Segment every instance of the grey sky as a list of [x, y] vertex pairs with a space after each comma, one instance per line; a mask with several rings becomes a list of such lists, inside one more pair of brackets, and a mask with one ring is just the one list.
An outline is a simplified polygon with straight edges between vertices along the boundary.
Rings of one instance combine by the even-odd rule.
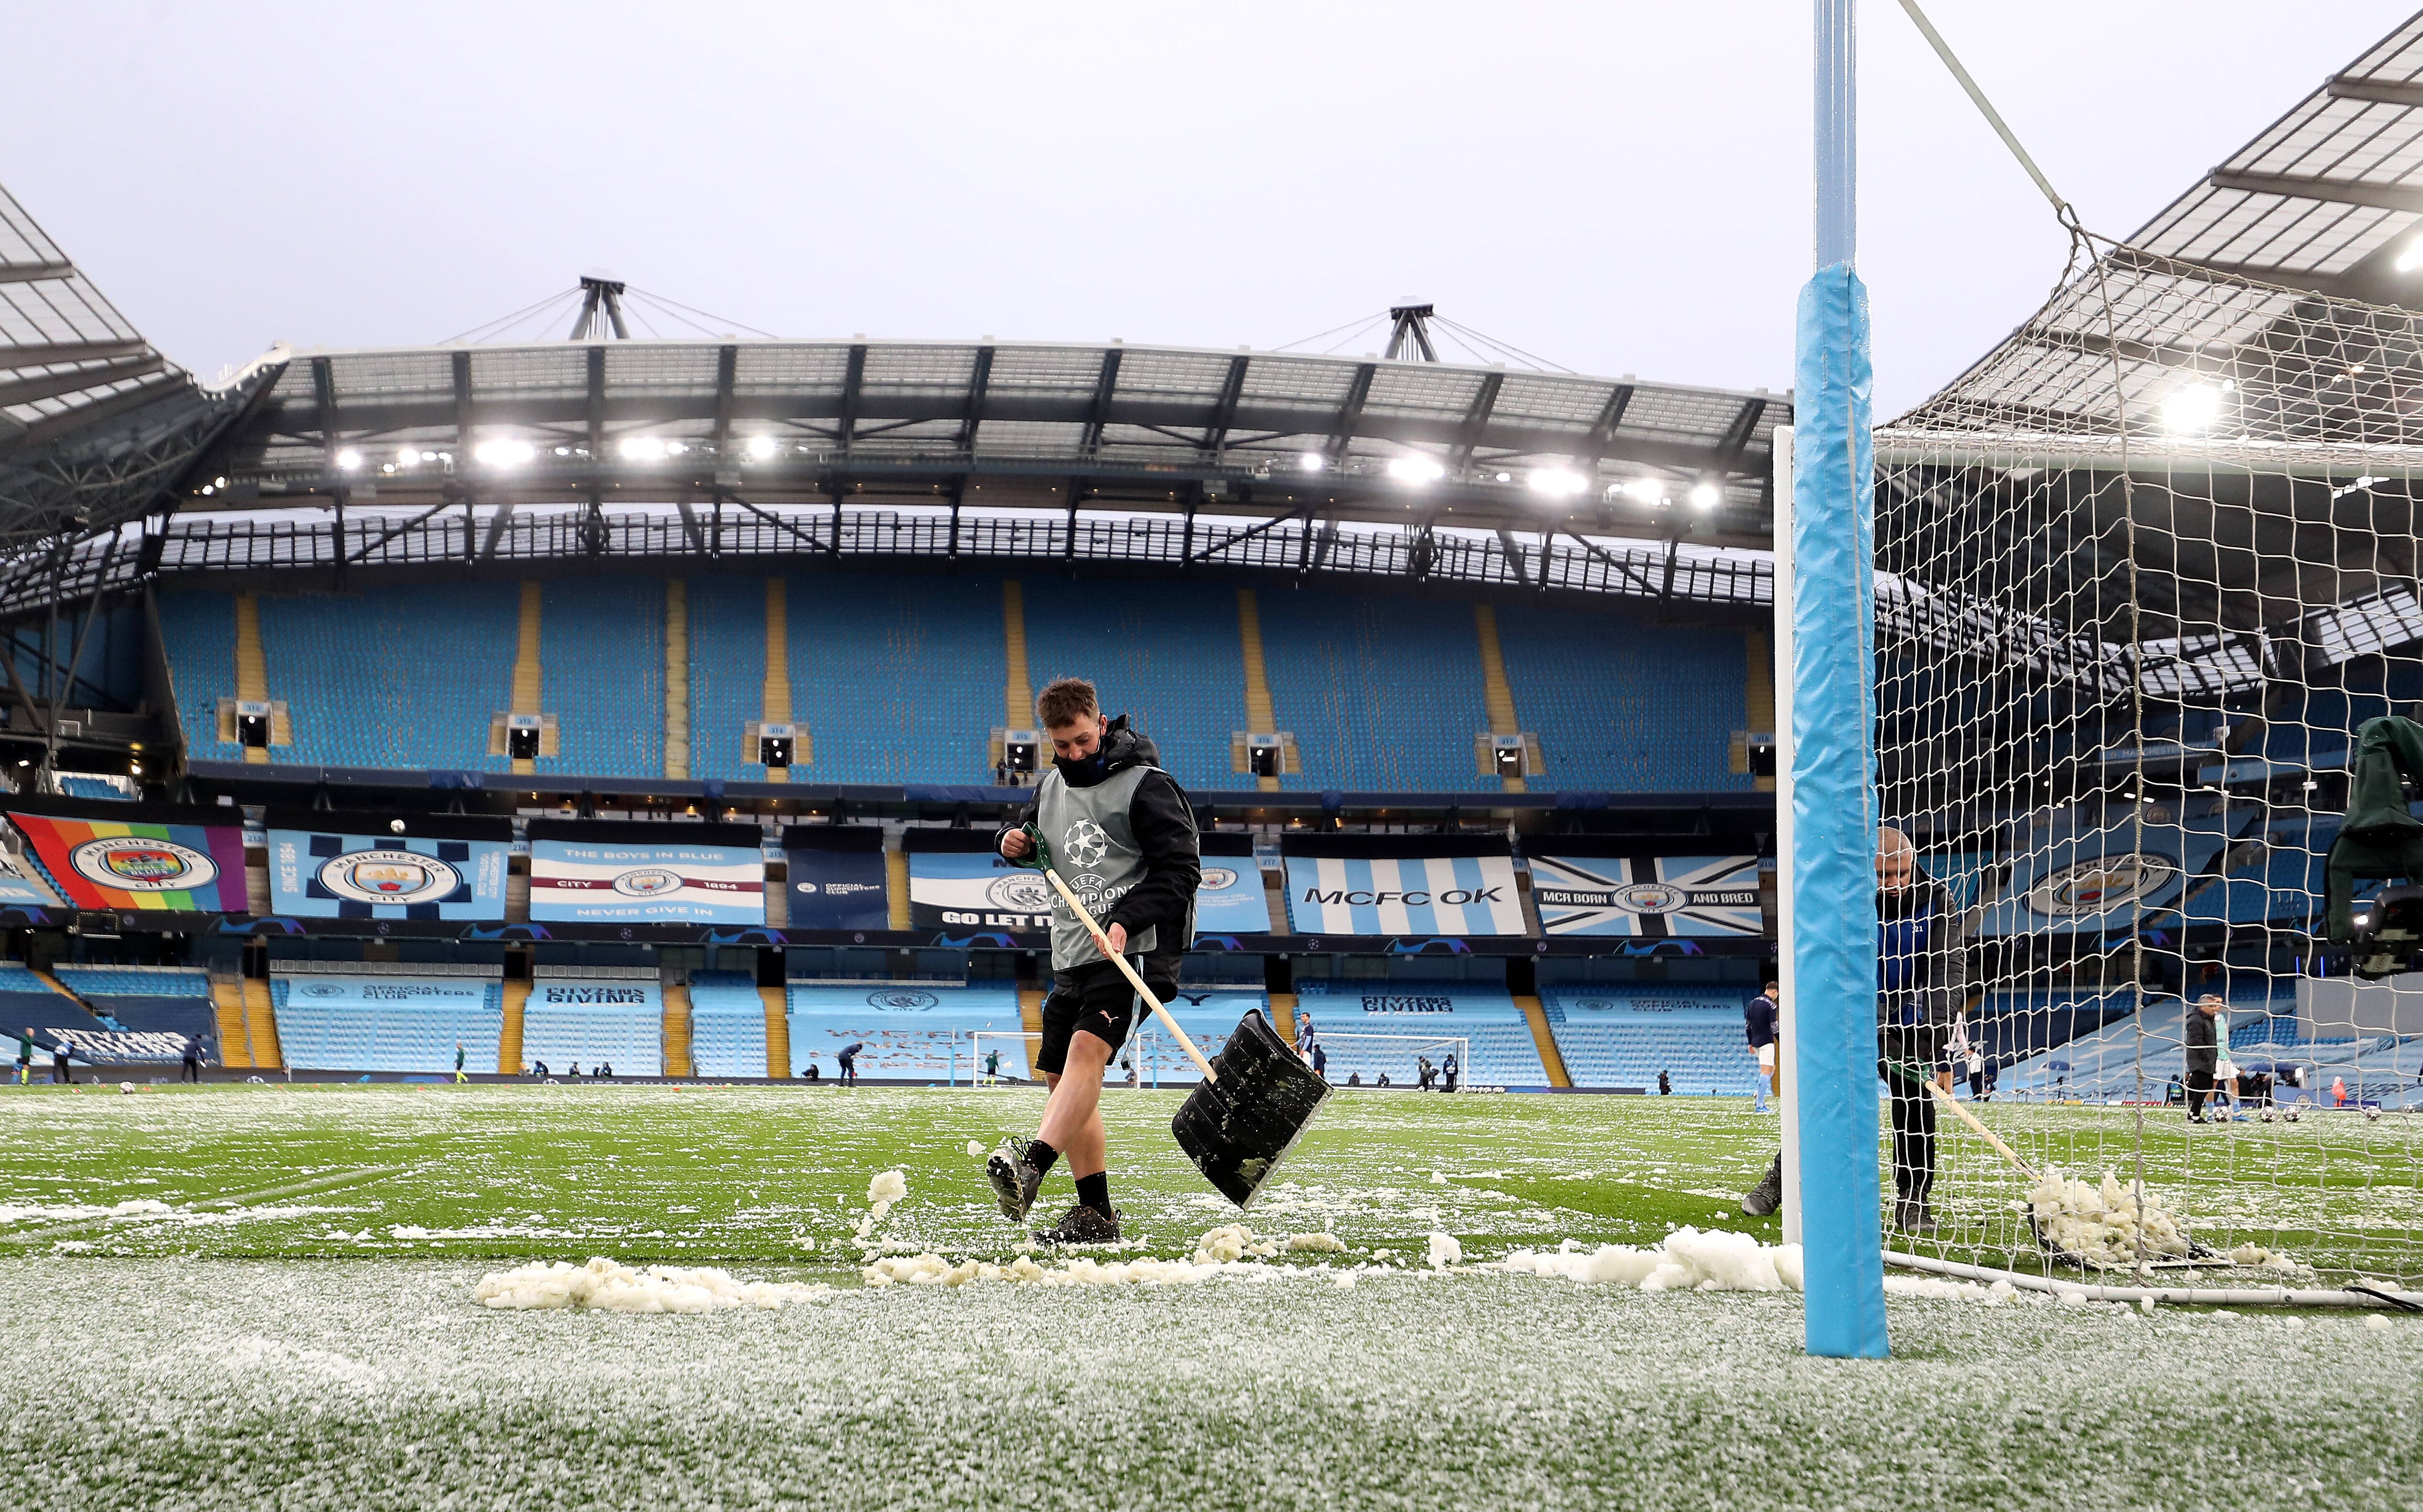
[[[1804, 0], [1685, 4], [775, 5], [82, 4], [17, 8], [0, 110], [0, 178], [147, 336], [206, 377], [279, 339], [331, 347], [433, 342], [541, 298], [601, 264], [644, 289], [781, 335], [1030, 339], [1275, 347], [1414, 294], [1481, 331], [1583, 371], [1741, 386], [1789, 386], [1794, 294], [1808, 272], [1808, 7]], [[2091, 227], [2123, 235], [2401, 19], [2415, 1], [1936, 0], [1929, 12]], [[1879, 412], [1904, 408], [1961, 370], [2041, 300], [2066, 247], [2048, 210], [1889, 0], [1863, 6], [1861, 264], [1876, 304]]]

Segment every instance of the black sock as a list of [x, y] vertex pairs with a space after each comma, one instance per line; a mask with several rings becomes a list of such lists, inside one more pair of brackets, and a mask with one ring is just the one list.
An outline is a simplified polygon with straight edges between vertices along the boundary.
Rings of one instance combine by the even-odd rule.
[[1092, 1208], [1106, 1218], [1111, 1212], [1106, 1172], [1075, 1178], [1076, 1191], [1079, 1204]]
[[1026, 1161], [1035, 1168], [1039, 1174], [1047, 1174], [1058, 1157], [1058, 1153], [1051, 1146], [1038, 1139], [1030, 1142], [1026, 1152]]

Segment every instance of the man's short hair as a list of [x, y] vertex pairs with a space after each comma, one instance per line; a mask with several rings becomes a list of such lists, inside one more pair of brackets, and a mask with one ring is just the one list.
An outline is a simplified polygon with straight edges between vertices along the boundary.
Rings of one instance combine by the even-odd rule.
[[1053, 681], [1044, 687], [1036, 700], [1037, 717], [1046, 730], [1073, 726], [1099, 714], [1097, 691], [1091, 683], [1081, 679], [1062, 678]]

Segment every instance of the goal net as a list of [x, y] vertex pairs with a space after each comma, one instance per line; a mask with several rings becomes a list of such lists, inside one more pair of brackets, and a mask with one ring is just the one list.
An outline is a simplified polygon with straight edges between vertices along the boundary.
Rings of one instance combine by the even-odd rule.
[[[1359, 1085], [1466, 1091], [1471, 1083], [1471, 1043], [1468, 1037], [1323, 1032], [1318, 1039], [1327, 1056], [1326, 1076], [1330, 1083], [1341, 1085], [1359, 1078]], [[1454, 1087], [1448, 1087], [1449, 1069], [1454, 1071]]]
[[[2079, 235], [2067, 272], [2044, 307], [1953, 386], [1875, 434], [1875, 812], [1884, 854], [1908, 842], [1913, 886], [1881, 892], [1879, 1014], [1888, 1069], [1884, 1211], [1891, 1249], [2079, 1279], [2078, 1258], [2159, 1284], [2304, 1284], [2275, 1257], [2314, 1268], [2324, 1284], [2367, 1276], [2423, 1286], [2423, 974], [2358, 982], [2327, 925], [2325, 864], [2347, 811], [2352, 754], [2369, 719], [2423, 717], [2423, 622], [2415, 502], [2423, 495], [2423, 316], [2260, 284]], [[2032, 1182], [1925, 1089], [1943, 1082], [2042, 1179]], [[1931, 1189], [1922, 1167], [1928, 1126], [1936, 1132]]]

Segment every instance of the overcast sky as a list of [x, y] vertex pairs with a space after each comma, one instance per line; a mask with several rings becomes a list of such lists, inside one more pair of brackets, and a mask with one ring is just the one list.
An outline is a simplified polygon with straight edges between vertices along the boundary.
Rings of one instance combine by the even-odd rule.
[[[206, 378], [279, 340], [337, 347], [436, 342], [610, 268], [637, 287], [782, 336], [1034, 339], [1276, 347], [1414, 296], [1496, 338], [1584, 372], [1779, 390], [1791, 385], [1792, 301], [1809, 268], [1809, 5], [1803, 0], [1455, 4], [815, 5], [177, 4], [81, 0], [13, 9], [0, 117], [0, 179], [143, 332]], [[1929, 13], [2091, 228], [2124, 235], [2403, 18], [2416, 0], [1935, 0]], [[1861, 18], [1861, 264], [1875, 305], [1880, 416], [1920, 401], [2028, 314], [2057, 275], [2066, 244], [2049, 211], [1890, 0], [1866, 0]]]

